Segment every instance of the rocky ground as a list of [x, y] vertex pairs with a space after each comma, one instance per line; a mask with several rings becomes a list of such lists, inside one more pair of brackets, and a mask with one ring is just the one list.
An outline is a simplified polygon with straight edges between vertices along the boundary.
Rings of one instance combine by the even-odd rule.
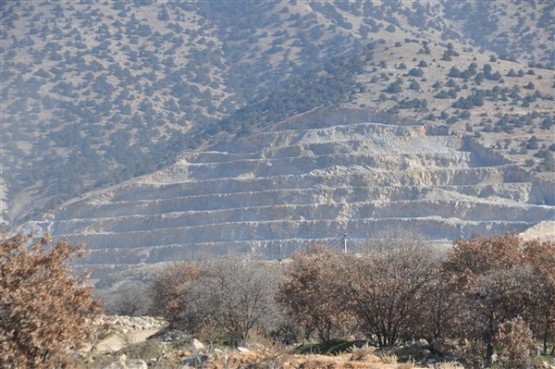
[[[173, 368], [184, 369], [201, 367], [208, 369], [245, 368], [318, 369], [322, 368], [333, 369], [345, 368], [358, 369], [398, 369], [421, 368], [412, 362], [398, 364], [396, 355], [379, 353], [372, 347], [353, 348], [350, 352], [335, 356], [319, 355], [302, 355], [292, 354], [289, 350], [273, 346], [268, 348], [258, 344], [248, 348], [240, 347], [236, 349], [208, 346], [182, 332], [164, 329], [166, 324], [162, 319], [149, 317], [104, 316], [100, 323], [109, 325], [109, 333], [101, 341], [97, 348], [97, 352], [88, 367], [92, 369], [122, 369]], [[452, 364], [442, 364], [444, 369], [452, 368]]]
[[117, 316], [103, 316], [98, 324], [109, 326], [108, 331], [100, 341], [97, 347], [97, 352], [102, 353], [111, 353], [116, 352], [130, 345], [139, 344], [143, 343], [151, 336], [155, 335], [166, 324], [163, 319], [152, 317], [139, 317]]
[[[110, 332], [101, 342], [96, 353], [87, 365], [87, 369], [190, 369], [194, 368], [215, 369], [415, 369], [424, 368], [447, 369], [464, 368], [461, 364], [454, 361], [440, 361], [433, 357], [424, 343], [417, 343], [390, 351], [382, 351], [371, 346], [353, 347], [340, 355], [294, 354], [292, 348], [278, 347], [274, 345], [251, 344], [246, 347], [231, 348], [213, 344], [205, 344], [183, 332], [165, 329], [165, 321], [158, 318], [144, 317], [106, 316], [101, 321], [109, 325]], [[544, 361], [541, 368], [555, 369], [555, 362]]]

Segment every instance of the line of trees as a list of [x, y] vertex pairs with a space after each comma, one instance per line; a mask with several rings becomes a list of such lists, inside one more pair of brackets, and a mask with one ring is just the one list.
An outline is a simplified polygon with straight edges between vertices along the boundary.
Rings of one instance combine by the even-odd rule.
[[172, 325], [206, 337], [221, 338], [232, 344], [240, 344], [255, 332], [288, 343], [317, 338], [321, 341], [355, 336], [379, 347], [390, 347], [425, 338], [430, 344], [430, 349], [437, 354], [445, 353], [442, 348], [448, 347], [464, 358], [467, 367], [480, 368], [491, 364], [494, 351], [498, 353], [498, 361], [531, 360], [535, 356], [534, 342], [541, 342], [544, 354], [553, 354], [555, 350], [555, 242], [523, 241], [515, 236], [507, 235], [456, 241], [448, 252], [435, 249], [413, 238], [388, 238], [382, 242], [368, 245], [367, 251], [356, 254], [339, 254], [327, 248], [318, 246], [295, 254], [290, 261], [279, 265], [267, 262], [229, 258], [198, 265], [180, 264], [162, 276], [152, 289], [154, 313], [164, 315]]
[[[376, 346], [390, 347], [425, 339], [431, 351], [439, 355], [455, 351], [464, 359], [466, 368], [483, 368], [491, 365], [493, 354], [497, 352], [496, 368], [533, 368], [536, 345], [541, 342], [543, 354], [555, 355], [555, 242], [524, 241], [515, 236], [508, 235], [457, 241], [449, 250], [439, 251], [414, 238], [404, 237], [388, 237], [357, 254], [339, 254], [327, 248], [318, 246], [299, 252], [282, 264], [230, 257], [194, 265], [185, 263], [175, 265], [160, 276], [150, 288], [152, 302], [151, 313], [165, 317], [173, 328], [178, 328], [211, 340], [221, 340], [232, 345], [240, 345], [255, 333], [286, 344], [314, 339], [325, 341], [350, 337], [361, 338]], [[88, 345], [93, 345], [103, 329], [94, 323], [101, 306], [94, 300], [92, 288], [85, 286], [85, 278], [73, 277], [69, 268], [73, 258], [83, 255], [83, 246], [60, 241], [52, 246], [47, 238], [34, 242], [26, 237], [17, 236], [0, 240], [0, 368], [62, 368], [79, 367], [78, 353]]]

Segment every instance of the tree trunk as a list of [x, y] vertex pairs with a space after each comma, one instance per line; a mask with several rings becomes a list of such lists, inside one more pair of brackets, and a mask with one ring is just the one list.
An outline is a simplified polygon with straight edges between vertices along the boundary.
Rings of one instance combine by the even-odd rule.
[[493, 345], [490, 339], [490, 342], [487, 343], [486, 352], [485, 367], [490, 367], [493, 363], [493, 352], [494, 354]]

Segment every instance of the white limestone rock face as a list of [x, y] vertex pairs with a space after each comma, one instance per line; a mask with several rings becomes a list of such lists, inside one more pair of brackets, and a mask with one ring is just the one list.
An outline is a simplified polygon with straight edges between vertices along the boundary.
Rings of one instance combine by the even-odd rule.
[[212, 257], [230, 253], [256, 253], [267, 259], [284, 258], [300, 248], [317, 242], [342, 249], [341, 236], [347, 228], [350, 249], [354, 250], [370, 239], [401, 231], [419, 234], [430, 240], [444, 243], [461, 237], [521, 232], [539, 222], [555, 218], [553, 185], [533, 178], [517, 166], [467, 138], [426, 126], [394, 125], [359, 120], [349, 124], [329, 117], [320, 121], [311, 120], [310, 115], [300, 120], [278, 124], [252, 136], [217, 145], [187, 154], [173, 166], [65, 204], [40, 226], [49, 228], [54, 237], [64, 237], [73, 242], [85, 242], [91, 255], [84, 263], [95, 268], [127, 267], [137, 264]]

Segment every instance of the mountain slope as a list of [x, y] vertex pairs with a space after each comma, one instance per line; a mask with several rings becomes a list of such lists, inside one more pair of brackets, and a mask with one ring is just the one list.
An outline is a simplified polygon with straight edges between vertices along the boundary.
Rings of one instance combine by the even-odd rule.
[[[1, 47], [2, 139], [0, 150], [3, 168], [0, 181], [3, 221], [16, 223], [53, 207], [74, 195], [146, 173], [174, 162], [182, 150], [204, 144], [218, 131], [248, 133], [268, 117], [256, 107], [269, 107], [262, 102], [266, 96], [283, 96], [298, 85], [296, 79], [311, 81], [333, 57], [350, 53], [365, 54], [369, 44], [393, 46], [411, 39], [443, 50], [448, 41], [461, 56], [463, 49], [482, 58], [491, 54], [514, 60], [514, 72], [528, 71], [527, 63], [532, 63], [535, 70], [553, 66], [553, 3], [549, 1], [523, 2], [440, 1], [436, 2], [345, 2], [321, 3], [317, 1], [245, 2], [204, 1], [200, 2], [41, 2], [14, 1], [1, 3]], [[288, 107], [273, 106], [277, 120], [315, 107], [352, 99], [360, 90], [355, 84], [341, 96]], [[530, 107], [553, 96], [549, 72], [542, 72], [544, 82], [533, 81], [534, 87], [542, 95], [525, 101]], [[249, 124], [229, 124], [245, 113], [256, 112]], [[539, 159], [523, 156], [522, 160], [533, 160], [533, 169], [547, 159], [545, 151]], [[397, 78], [397, 73], [378, 63], [377, 67], [390, 78]], [[533, 127], [538, 127], [547, 117], [528, 118]], [[374, 110], [381, 110], [383, 105], [357, 101]], [[550, 129], [553, 115], [551, 106], [545, 126]], [[517, 104], [523, 104], [526, 97], [520, 92]], [[540, 143], [549, 141], [548, 137], [536, 136]], [[480, 130], [470, 121], [470, 130]], [[369, 86], [370, 80], [357, 82]], [[541, 114], [542, 106], [534, 110]]]

